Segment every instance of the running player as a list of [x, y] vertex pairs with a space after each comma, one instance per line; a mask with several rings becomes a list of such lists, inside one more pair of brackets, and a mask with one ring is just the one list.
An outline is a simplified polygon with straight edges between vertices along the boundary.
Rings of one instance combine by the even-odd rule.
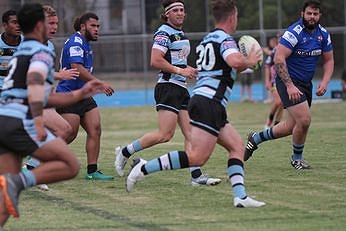
[[257, 149], [259, 144], [265, 141], [292, 135], [292, 154], [290, 162], [293, 167], [298, 170], [311, 169], [311, 167], [303, 158], [304, 145], [311, 120], [311, 114], [310, 110], [312, 98], [312, 79], [314, 75], [319, 58], [322, 54], [323, 60], [323, 78], [316, 90], [316, 96], [324, 96], [334, 69], [334, 62], [332, 42], [330, 35], [326, 29], [319, 24], [321, 13], [321, 6], [319, 0], [306, 0], [301, 11], [301, 18], [296, 22], [292, 24], [282, 36], [279, 44], [276, 49], [276, 53], [274, 59], [276, 70], [279, 78], [276, 78], [276, 86], [282, 102], [288, 113], [287, 119], [272, 127], [258, 133], [252, 132], [249, 134], [244, 158], [246, 160], [252, 156], [253, 152]]
[[235, 1], [231, 0], [212, 0], [212, 9], [215, 20], [215, 29], [203, 38], [200, 44], [197, 46], [196, 51], [198, 58], [196, 62], [199, 73], [197, 83], [193, 91], [193, 95], [188, 106], [188, 112], [191, 119], [190, 122], [192, 126], [190, 139], [185, 147], [185, 151], [172, 151], [155, 159], [148, 161], [141, 159], [137, 159], [127, 178], [126, 185], [127, 191], [131, 192], [138, 181], [143, 180], [146, 175], [165, 170], [171, 170], [185, 168], [193, 166], [200, 166], [207, 162], [217, 143], [224, 147], [228, 154], [227, 171], [234, 195], [233, 204], [236, 207], [260, 207], [266, 204], [263, 202], [257, 201], [249, 197], [246, 192], [244, 182], [243, 154], [244, 150], [244, 146], [239, 134], [227, 120], [226, 106], [234, 83], [236, 73], [244, 70], [255, 65], [260, 59], [261, 55], [261, 49], [256, 50], [252, 49], [246, 58], [240, 53], [236, 42], [231, 35], [236, 31], [238, 13]]
[[[53, 135], [44, 125], [42, 115], [44, 106], [65, 106], [100, 92], [104, 87], [103, 83], [99, 81], [90, 82], [80, 89], [69, 93], [62, 94], [52, 92], [55, 54], [44, 44], [47, 40], [47, 31], [43, 7], [39, 4], [24, 4], [18, 13], [18, 22], [24, 34], [25, 39], [19, 46], [9, 64], [10, 68], [9, 73], [5, 79], [0, 97], [0, 145], [0, 230], [10, 216], [19, 217], [18, 206], [20, 192], [37, 184], [52, 183], [73, 178], [79, 173], [79, 163], [75, 156], [62, 139]], [[20, 172], [22, 159], [30, 152], [34, 157], [43, 161], [40, 166], [31, 171]]]

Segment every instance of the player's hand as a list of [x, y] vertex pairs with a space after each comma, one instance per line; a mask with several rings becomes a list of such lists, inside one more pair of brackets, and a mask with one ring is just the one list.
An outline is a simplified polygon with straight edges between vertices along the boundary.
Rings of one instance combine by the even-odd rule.
[[197, 69], [194, 68], [190, 66], [185, 67], [187, 68], [181, 68], [181, 73], [179, 74], [185, 77], [190, 79], [194, 79], [198, 76], [198, 72]]
[[37, 140], [41, 142], [46, 140], [47, 136], [48, 135], [46, 130], [44, 126], [43, 118], [42, 116], [38, 116], [34, 118], [34, 123], [37, 135], [36, 136]]
[[83, 98], [86, 98], [94, 95], [100, 93], [104, 92], [105, 83], [99, 80], [95, 79], [95, 80], [88, 81], [82, 88], [81, 91], [82, 89]]
[[323, 96], [326, 92], [327, 88], [327, 84], [325, 82], [321, 82], [318, 86], [316, 91], [316, 95], [319, 96]]
[[114, 91], [113, 87], [106, 83], [104, 83], [103, 86], [103, 92], [107, 95], [105, 96], [109, 96], [113, 95]]
[[260, 48], [256, 49], [255, 46], [256, 45], [253, 45], [250, 50], [248, 55], [247, 58], [250, 64], [250, 66], [248, 67], [252, 68], [257, 65], [257, 64], [262, 58], [262, 49]]
[[56, 79], [59, 80], [72, 80], [76, 79], [79, 75], [79, 71], [75, 68], [69, 69], [64, 68], [62, 69], [58, 72], [58, 75]]
[[287, 86], [287, 92], [290, 100], [295, 103], [299, 101], [301, 96], [304, 94], [292, 83]]

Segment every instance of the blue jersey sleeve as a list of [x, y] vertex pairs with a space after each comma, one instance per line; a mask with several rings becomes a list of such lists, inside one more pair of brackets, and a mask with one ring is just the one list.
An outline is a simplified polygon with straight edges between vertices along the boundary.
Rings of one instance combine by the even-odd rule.
[[84, 64], [84, 50], [81, 44], [79, 43], [74, 43], [76, 42], [69, 44], [66, 51], [67, 51], [65, 55], [67, 55], [67, 57], [65, 57], [68, 61], [68, 63], [79, 63]]
[[333, 48], [330, 34], [328, 33], [327, 32], [323, 39], [322, 46], [322, 51], [324, 52], [328, 52], [333, 50]]

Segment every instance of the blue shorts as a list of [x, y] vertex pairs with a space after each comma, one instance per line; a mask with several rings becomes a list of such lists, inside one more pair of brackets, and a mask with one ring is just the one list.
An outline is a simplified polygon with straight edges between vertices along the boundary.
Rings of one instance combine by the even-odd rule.
[[0, 124], [1, 128], [0, 133], [0, 155], [6, 153], [14, 153], [22, 157], [29, 155], [36, 151], [41, 146], [57, 138], [46, 128], [47, 136], [46, 140], [41, 142], [36, 139], [36, 135], [37, 135], [35, 127], [33, 120], [23, 120], [18, 118], [7, 116], [0, 115]]
[[188, 107], [188, 111], [190, 118], [190, 125], [200, 128], [217, 137], [219, 134], [220, 129], [224, 127], [228, 122], [227, 117], [227, 113], [225, 107], [221, 103], [203, 96], [198, 95], [194, 95], [191, 99]]
[[296, 102], [291, 101], [289, 98], [286, 86], [282, 81], [280, 77], [276, 78], [276, 87], [279, 95], [283, 104], [284, 108], [287, 108], [303, 102], [307, 100], [309, 107], [311, 107], [312, 97], [312, 88], [313, 86], [311, 81], [309, 82], [305, 82], [298, 80], [296, 80], [292, 79], [293, 84], [304, 94], [300, 96], [300, 100]]
[[189, 102], [190, 98], [189, 91], [185, 88], [173, 83], [158, 83], [155, 87], [154, 98], [155, 96], [156, 105], [156, 109], [157, 111], [162, 110], [166, 110], [171, 111], [177, 114], [178, 114], [180, 110], [187, 110], [187, 106]]

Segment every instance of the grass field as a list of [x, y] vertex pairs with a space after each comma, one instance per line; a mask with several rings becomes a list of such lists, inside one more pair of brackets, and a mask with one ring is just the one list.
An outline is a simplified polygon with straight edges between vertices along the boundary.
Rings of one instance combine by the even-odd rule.
[[[346, 102], [338, 104], [315, 104], [312, 108], [312, 122], [305, 148], [305, 159], [315, 168], [310, 171], [296, 171], [288, 164], [291, 151], [290, 137], [261, 144], [255, 156], [246, 163], [246, 186], [249, 194], [268, 203], [265, 207], [257, 209], [239, 209], [232, 206], [232, 190], [226, 175], [226, 154], [222, 148], [217, 147], [209, 161], [203, 168], [209, 175], [222, 178], [224, 182], [214, 187], [190, 187], [190, 176], [188, 170], [162, 172], [151, 175], [138, 184], [134, 192], [129, 194], [125, 191], [124, 178], [116, 177], [112, 182], [88, 182], [84, 180], [86, 160], [84, 148], [85, 134], [82, 130], [71, 147], [79, 157], [81, 164], [81, 171], [77, 178], [66, 182], [50, 185], [51, 191], [42, 192], [35, 188], [22, 192], [20, 203], [21, 219], [10, 218], [5, 230], [72, 230], [163, 230], [235, 230], [243, 231], [254, 230], [278, 231], [285, 230], [345, 230], [346, 224], [346, 144]], [[115, 145], [126, 144], [148, 131], [156, 129], [156, 113], [152, 107], [139, 107], [141, 108], [102, 109], [102, 121], [103, 127], [100, 163], [101, 170], [108, 174], [116, 175], [113, 166]], [[229, 111], [229, 118], [244, 138], [249, 131], [262, 129], [269, 106], [259, 103], [230, 104]], [[135, 155], [148, 159], [158, 156], [170, 150], [182, 149], [184, 141], [179, 130], [171, 143], [158, 145]], [[128, 172], [129, 165], [125, 168]]]

